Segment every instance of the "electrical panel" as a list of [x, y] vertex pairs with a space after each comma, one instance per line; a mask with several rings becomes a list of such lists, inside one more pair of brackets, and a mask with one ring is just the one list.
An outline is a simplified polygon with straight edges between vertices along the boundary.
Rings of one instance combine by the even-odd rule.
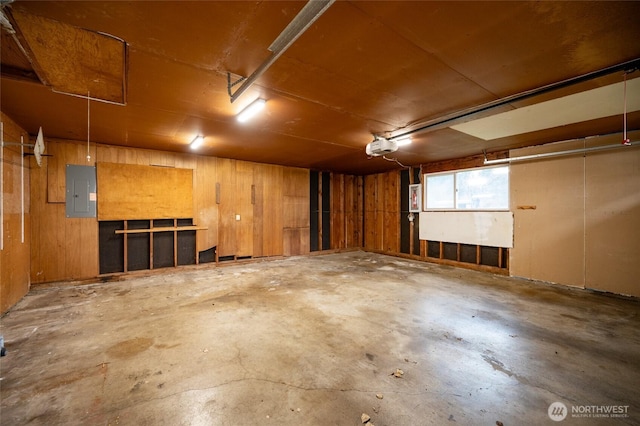
[[97, 199], [96, 188], [96, 168], [93, 166], [68, 165], [66, 167], [66, 218], [96, 218], [96, 203]]

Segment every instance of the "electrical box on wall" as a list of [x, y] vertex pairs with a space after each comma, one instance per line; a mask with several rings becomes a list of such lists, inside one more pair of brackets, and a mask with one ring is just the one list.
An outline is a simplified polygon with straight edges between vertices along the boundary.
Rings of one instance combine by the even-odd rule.
[[93, 166], [68, 165], [66, 167], [66, 217], [71, 218], [96, 218], [96, 203], [97, 199], [96, 192], [96, 168]]

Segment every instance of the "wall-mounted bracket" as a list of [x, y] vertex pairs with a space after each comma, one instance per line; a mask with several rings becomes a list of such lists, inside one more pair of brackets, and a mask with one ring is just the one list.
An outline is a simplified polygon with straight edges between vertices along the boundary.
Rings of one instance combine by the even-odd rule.
[[232, 83], [231, 80], [231, 73], [227, 71], [227, 83], [228, 93], [233, 103], [233, 96], [232, 91], [231, 89], [238, 84], [239, 84], [246, 80], [246, 77], [240, 77], [239, 79]]

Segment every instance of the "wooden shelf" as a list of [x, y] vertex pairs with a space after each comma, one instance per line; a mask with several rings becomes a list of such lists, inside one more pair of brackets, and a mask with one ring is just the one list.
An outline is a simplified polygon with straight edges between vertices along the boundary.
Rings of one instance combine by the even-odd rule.
[[196, 231], [207, 230], [207, 226], [193, 225], [193, 218], [172, 218], [170, 219], [146, 219], [107, 221], [100, 221], [100, 273], [126, 272], [139, 270], [181, 266], [199, 263], [196, 242]]
[[163, 227], [144, 229], [135, 229], [127, 230], [129, 229], [120, 230], [116, 230], [114, 234], [126, 234], [145, 233], [168, 232], [178, 231], [201, 230], [207, 230], [209, 227], [197, 226], [179, 226], [177, 227]]

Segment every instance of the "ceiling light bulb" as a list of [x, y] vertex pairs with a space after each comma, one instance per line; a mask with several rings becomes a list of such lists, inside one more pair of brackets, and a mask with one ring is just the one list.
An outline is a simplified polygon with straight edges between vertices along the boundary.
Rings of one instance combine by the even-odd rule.
[[190, 145], [191, 149], [196, 149], [201, 146], [204, 141], [204, 137], [202, 136], [196, 136], [193, 140]]
[[259, 98], [252, 103], [243, 110], [237, 115], [237, 120], [242, 123], [246, 122], [256, 115], [260, 111], [263, 109], [267, 100]]
[[412, 140], [410, 136], [404, 136], [406, 137], [402, 137], [393, 140], [396, 142], [397, 146], [402, 146], [407, 145], [412, 143]]

